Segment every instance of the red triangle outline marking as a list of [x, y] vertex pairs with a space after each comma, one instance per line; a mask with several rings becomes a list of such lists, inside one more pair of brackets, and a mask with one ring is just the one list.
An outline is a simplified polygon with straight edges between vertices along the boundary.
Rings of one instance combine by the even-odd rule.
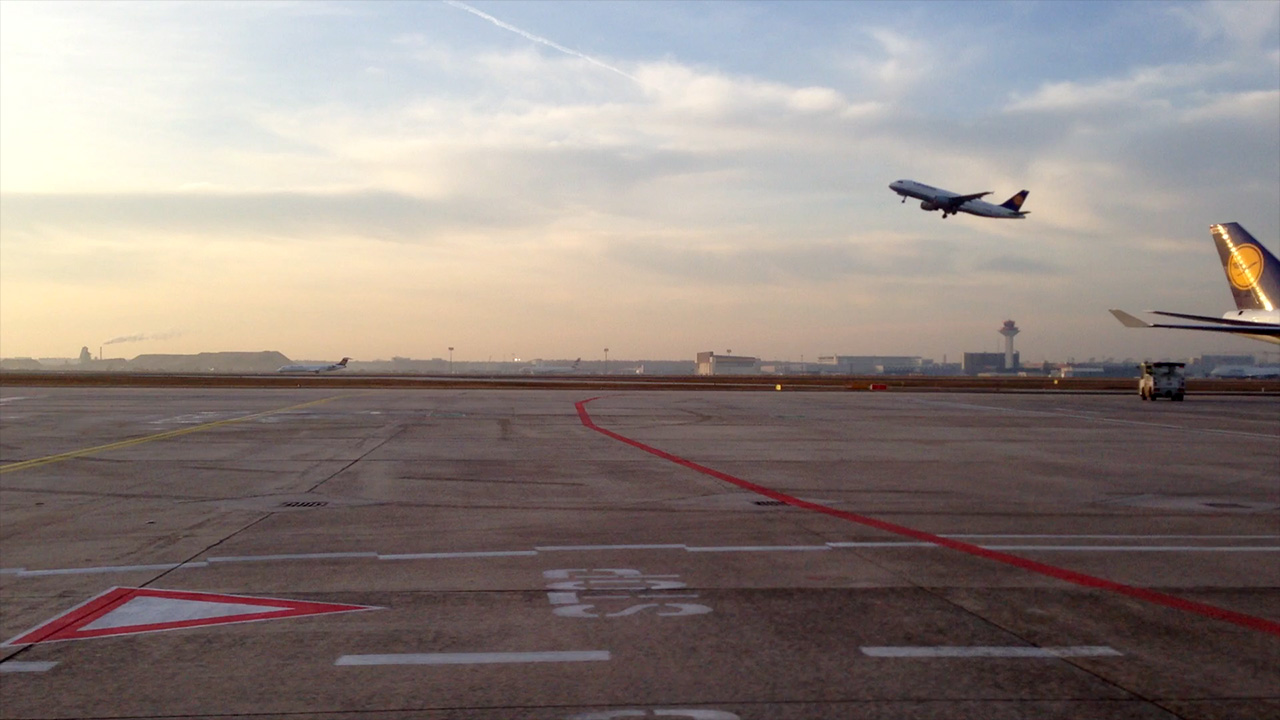
[[[114, 587], [0, 645], [3, 647], [146, 633], [213, 625], [240, 623], [335, 613], [382, 609], [376, 606], [329, 603], [267, 597], [145, 588]], [[107, 615], [135, 597], [148, 597], [184, 601], [192, 601], [257, 606], [242, 614], [84, 630], [82, 628]], [[262, 611], [263, 606], [276, 608]]]

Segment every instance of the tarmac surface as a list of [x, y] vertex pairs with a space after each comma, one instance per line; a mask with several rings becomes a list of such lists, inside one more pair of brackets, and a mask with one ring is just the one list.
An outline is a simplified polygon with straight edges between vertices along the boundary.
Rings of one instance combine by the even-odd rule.
[[0, 640], [0, 718], [257, 718], [567, 720], [655, 717], [682, 720], [1268, 718], [1280, 718], [1280, 398], [1190, 394], [1185, 402], [1142, 403], [1135, 394], [701, 391], [462, 389], [0, 387]]

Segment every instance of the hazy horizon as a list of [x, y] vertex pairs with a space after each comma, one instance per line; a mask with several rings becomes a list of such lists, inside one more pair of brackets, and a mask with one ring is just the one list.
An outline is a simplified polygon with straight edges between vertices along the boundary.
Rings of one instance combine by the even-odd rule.
[[[1276, 346], [1212, 333], [1126, 330], [1106, 311], [1160, 309], [1218, 315], [1233, 307], [1208, 227], [1235, 221], [1280, 254], [1280, 4], [1247, 2], [1095, 3], [564, 2], [50, 3], [0, 2], [0, 356], [74, 358], [81, 346], [141, 354], [272, 348], [292, 358], [448, 358], [572, 358], [689, 358], [706, 349], [780, 360], [827, 355], [906, 355], [951, 360], [1004, 347], [996, 331], [1010, 317], [1023, 329], [1015, 343], [1025, 361], [1272, 353]], [[886, 188], [904, 177], [961, 192], [991, 191], [997, 203], [1026, 187], [1028, 219], [1005, 221], [923, 212]]]

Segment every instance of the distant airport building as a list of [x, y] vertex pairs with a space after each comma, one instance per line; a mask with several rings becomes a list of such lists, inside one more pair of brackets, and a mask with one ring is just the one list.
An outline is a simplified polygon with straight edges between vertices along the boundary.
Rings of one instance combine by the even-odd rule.
[[758, 373], [759, 359], [754, 357], [723, 355], [718, 355], [712, 351], [698, 353], [696, 357], [697, 365], [697, 374], [701, 376], [724, 375], [749, 375]]
[[925, 360], [918, 356], [834, 356], [818, 356], [817, 363], [823, 372], [856, 375], [879, 374], [921, 374], [925, 365], [932, 365], [932, 360]]
[[[1006, 373], [1016, 371], [1020, 366], [1020, 357], [1018, 352], [1008, 353], [973, 353], [965, 352], [963, 363], [963, 374], [968, 375], [975, 375], [993, 373]], [[1006, 365], [1006, 361], [1012, 359], [1012, 367]]]
[[1140, 365], [1135, 362], [1093, 362], [1089, 363], [1072, 363], [1062, 364], [1050, 372], [1051, 376], [1065, 378], [1137, 378], [1142, 376]]
[[[1227, 366], [1235, 367], [1248, 366], [1253, 366], [1256, 361], [1253, 355], [1207, 355], [1191, 359], [1186, 369], [1187, 376], [1213, 376], [1216, 369]], [[1221, 376], [1222, 372], [1217, 374]]]

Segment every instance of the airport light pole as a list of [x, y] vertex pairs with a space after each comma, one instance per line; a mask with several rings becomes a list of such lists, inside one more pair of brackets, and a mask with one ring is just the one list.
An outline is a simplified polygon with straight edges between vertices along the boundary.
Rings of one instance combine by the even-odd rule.
[[605, 347], [604, 349], [604, 374], [607, 375], [608, 373], [608, 356], [609, 348]]
[[452, 375], [453, 373], [453, 355], [454, 347], [448, 347], [449, 355], [449, 374]]

